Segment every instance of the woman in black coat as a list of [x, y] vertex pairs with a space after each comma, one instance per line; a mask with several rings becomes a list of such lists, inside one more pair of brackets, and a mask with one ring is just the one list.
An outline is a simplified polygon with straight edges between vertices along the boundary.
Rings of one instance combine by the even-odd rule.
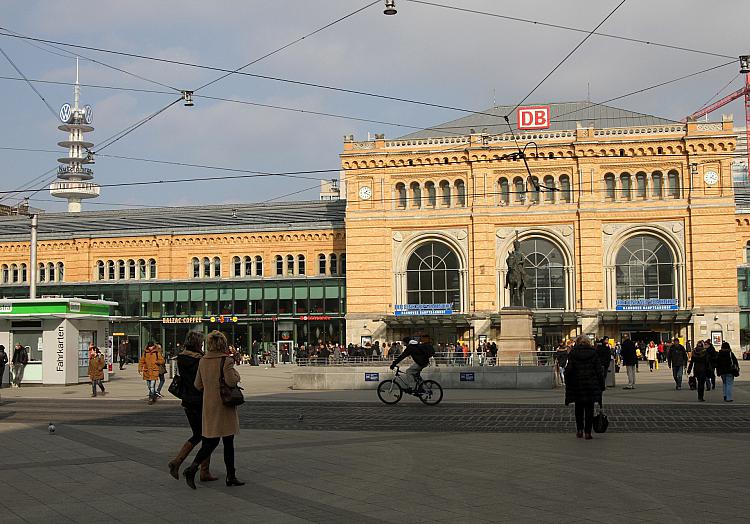
[[[184, 410], [192, 431], [192, 436], [185, 442], [175, 458], [168, 463], [170, 474], [179, 481], [179, 468], [194, 447], [202, 441], [202, 415], [203, 393], [195, 388], [194, 384], [200, 360], [203, 356], [203, 348], [204, 336], [202, 332], [190, 331], [186, 338], [183, 351], [177, 356], [177, 367], [181, 380], [182, 406]], [[200, 480], [204, 482], [217, 480], [217, 477], [212, 476], [209, 470], [210, 456], [200, 466]]]
[[605, 386], [602, 368], [593, 345], [587, 336], [579, 336], [576, 340], [573, 348], [569, 353], [565, 371], [565, 404], [575, 403], [576, 426], [577, 430], [576, 436], [580, 438], [584, 436], [588, 440], [592, 438], [591, 434], [594, 412], [594, 403], [598, 402], [601, 406], [602, 398], [602, 392]]
[[688, 374], [693, 373], [697, 381], [698, 401], [704, 401], [704, 392], [706, 388], [706, 384], [711, 366], [708, 353], [703, 341], [699, 341], [692, 353], [687, 372]]

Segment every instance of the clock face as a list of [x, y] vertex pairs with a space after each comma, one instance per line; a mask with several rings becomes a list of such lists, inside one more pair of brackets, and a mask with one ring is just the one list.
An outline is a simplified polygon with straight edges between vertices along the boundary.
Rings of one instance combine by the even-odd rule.
[[715, 171], [709, 170], [711, 171], [706, 171], [704, 175], [704, 180], [707, 185], [715, 185], [719, 180], [719, 176]]
[[370, 187], [366, 186], [362, 186], [359, 190], [359, 197], [363, 200], [369, 200], [372, 196], [372, 191]]

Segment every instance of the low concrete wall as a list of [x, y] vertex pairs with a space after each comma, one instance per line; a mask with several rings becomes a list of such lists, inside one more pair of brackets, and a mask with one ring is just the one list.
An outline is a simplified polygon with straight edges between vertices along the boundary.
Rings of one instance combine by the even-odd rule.
[[[473, 367], [430, 367], [422, 373], [423, 378], [431, 378], [437, 381], [446, 389], [553, 389], [555, 385], [555, 374], [553, 366], [475, 366]], [[394, 372], [386, 367], [312, 367], [296, 369], [293, 374], [292, 388], [296, 390], [336, 390], [375, 389], [381, 380], [392, 378]]]

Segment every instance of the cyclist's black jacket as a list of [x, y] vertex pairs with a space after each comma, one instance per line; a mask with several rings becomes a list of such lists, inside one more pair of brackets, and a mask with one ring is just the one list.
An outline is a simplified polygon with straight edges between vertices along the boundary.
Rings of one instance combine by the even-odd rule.
[[429, 358], [435, 355], [435, 350], [431, 344], [408, 344], [403, 352], [394, 360], [393, 365], [396, 365], [407, 357], [411, 357], [415, 363], [425, 368], [429, 363]]

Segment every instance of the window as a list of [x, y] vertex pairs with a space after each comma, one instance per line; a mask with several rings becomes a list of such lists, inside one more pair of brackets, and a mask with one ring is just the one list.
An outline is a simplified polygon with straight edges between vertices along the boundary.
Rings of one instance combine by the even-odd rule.
[[[45, 282], [46, 280], [46, 265], [42, 263], [38, 265], [38, 281], [41, 282]], [[6, 282], [8, 281], [7, 265], [4, 270], [3, 281]]]
[[318, 272], [321, 276], [326, 274], [326, 255], [322, 254], [319, 254], [318, 259], [319, 265]]
[[[148, 278], [151, 279], [157, 279], [157, 263], [155, 259], [150, 259], [149, 262], [149, 273]], [[217, 272], [220, 277], [220, 267], [219, 265], [219, 269]], [[220, 259], [215, 259], [215, 261], [216, 261]]]
[[657, 171], [652, 174], [652, 194], [653, 198], [659, 199], [663, 198], [663, 176], [661, 172]]
[[276, 276], [281, 276], [283, 275], [284, 267], [283, 260], [282, 256], [278, 255], [275, 256], [276, 272]]
[[108, 260], [107, 263], [107, 278], [110, 280], [115, 280], [116, 276], [115, 269], [115, 262], [112, 260]]
[[530, 181], [531, 183], [531, 202], [535, 204], [539, 204], [540, 200], [540, 194], [539, 179], [536, 177], [531, 177]]
[[131, 279], [136, 279], [136, 264], [135, 260], [131, 259], [129, 259], [127, 263], [128, 267], [128, 278]]
[[620, 176], [621, 194], [622, 199], [627, 200], [631, 200], [631, 178], [630, 174], [626, 173], [622, 173]]
[[616, 293], [617, 299], [675, 299], [675, 275], [673, 255], [666, 243], [656, 237], [649, 235], [638, 235], [627, 240], [620, 249], [616, 258]]
[[407, 304], [452, 304], [454, 310], [460, 310], [460, 303], [461, 289], [458, 257], [454, 251], [446, 245], [440, 242], [431, 241], [421, 245], [412, 253], [407, 264]]
[[96, 265], [97, 277], [98, 280], [104, 280], [105, 278], [105, 265], [104, 261], [100, 260], [98, 260]]
[[466, 207], [466, 188], [465, 184], [463, 180], [456, 180], [455, 184], [457, 199], [457, 205], [460, 207]]
[[546, 203], [555, 203], [555, 190], [554, 192], [555, 184], [555, 180], [553, 176], [544, 176], [544, 189], [545, 195], [544, 199]]
[[211, 261], [209, 258], [205, 257], [203, 259], [203, 278], [207, 278], [211, 277]]
[[11, 281], [16, 284], [19, 280], [19, 274], [18, 267], [15, 263], [10, 266], [10, 275]]
[[451, 187], [449, 181], [444, 180], [439, 183], [440, 189], [442, 206], [447, 207], [451, 207]]
[[516, 177], [513, 182], [514, 188], [514, 201], [520, 203], [524, 203], [526, 196], [526, 189], [524, 181], [521, 177]]
[[333, 275], [337, 275], [338, 273], [338, 267], [337, 258], [336, 254], [331, 254], [330, 257], [330, 274]]
[[142, 279], [146, 279], [147, 277], [147, 271], [146, 260], [144, 259], [139, 259], [138, 262], [138, 268], [139, 278]]
[[417, 208], [421, 208], [421, 190], [420, 186], [418, 182], [412, 182], [410, 185], [411, 196], [412, 200], [412, 207]]
[[345, 254], [341, 254], [340, 261], [340, 273], [343, 275], [347, 274], [346, 273], [346, 256]]
[[287, 274], [290, 275], [294, 275], [295, 269], [295, 257], [292, 255], [287, 255], [286, 259], [287, 265]]
[[561, 201], [569, 204], [572, 200], [572, 193], [570, 179], [568, 175], [560, 175], [560, 183]]
[[255, 259], [255, 276], [263, 277], [263, 260], [261, 256], [256, 256]]
[[62, 282], [64, 281], [64, 265], [61, 261], [56, 264], [57, 277], [57, 281]]
[[200, 278], [201, 274], [201, 267], [200, 260], [197, 258], [193, 258], [192, 261], [192, 274], [193, 278]]
[[54, 282], [56, 279], [56, 274], [55, 267], [53, 263], [48, 263], [47, 266], [47, 280], [50, 282]]
[[2, 283], [6, 285], [9, 281], [9, 267], [3, 263], [2, 268]]
[[745, 264], [749, 264], [750, 266], [750, 241], [748, 242], [747, 243], [745, 249]]
[[306, 273], [306, 260], [304, 255], [300, 254], [299, 254], [297, 258], [298, 264], [298, 274], [301, 275], [305, 275]]
[[605, 196], [606, 200], [610, 201], [614, 201], [616, 198], [616, 184], [615, 175], [612, 173], [607, 173], [604, 178], [605, 184]]
[[235, 256], [232, 260], [233, 273], [232, 277], [238, 277], [242, 276], [242, 261], [239, 256]]
[[646, 199], [647, 195], [646, 174], [642, 172], [636, 173], [636, 198], [641, 199]]
[[499, 181], [499, 185], [500, 203], [503, 205], [508, 205], [510, 202], [510, 190], [508, 180], [505, 178], [501, 178]]
[[28, 282], [28, 278], [27, 265], [24, 263], [25, 264], [21, 264], [21, 281], [24, 282]]
[[668, 172], [668, 196], [675, 199], [680, 199], [680, 185], [679, 174], [676, 170], [672, 170]]
[[397, 207], [402, 208], [406, 208], [407, 202], [407, 194], [405, 185], [403, 183], [399, 183], [396, 185], [397, 201]]
[[437, 195], [436, 188], [434, 182], [430, 181], [425, 184], [425, 188], [427, 193], [427, 205], [432, 208], [436, 207], [437, 199]]
[[253, 273], [253, 269], [252, 258], [249, 256], [245, 256], [243, 260], [244, 264], [244, 276], [251, 276]]
[[536, 237], [520, 241], [520, 251], [524, 257], [524, 266], [526, 277], [524, 296], [524, 305], [533, 309], [566, 309], [564, 260], [561, 250], [551, 241]]
[[121, 280], [124, 280], [126, 276], [126, 268], [125, 261], [123, 260], [118, 260], [117, 263], [117, 278]]

